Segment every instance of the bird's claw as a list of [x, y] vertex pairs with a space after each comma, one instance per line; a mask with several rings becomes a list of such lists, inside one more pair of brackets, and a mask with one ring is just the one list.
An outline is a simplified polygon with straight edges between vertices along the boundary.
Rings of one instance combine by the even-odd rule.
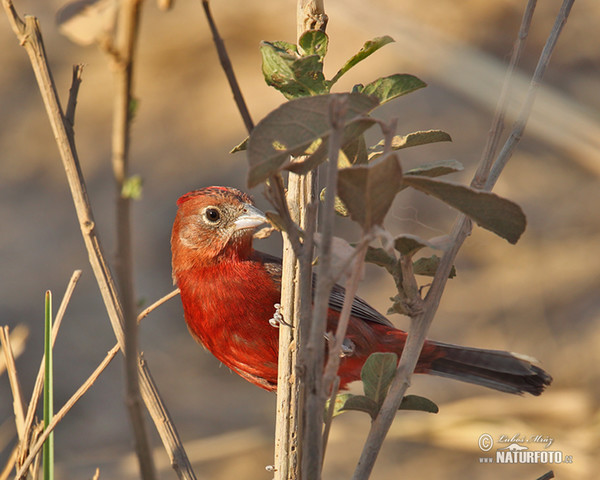
[[[345, 357], [352, 356], [355, 351], [355, 345], [353, 341], [348, 338], [344, 338], [341, 348], [340, 357]], [[327, 342], [333, 345], [335, 336], [330, 332], [326, 332], [324, 336]]]
[[281, 325], [286, 325], [284, 326], [292, 327], [292, 325], [286, 322], [284, 319], [283, 315], [281, 313], [281, 306], [279, 303], [275, 303], [277, 304], [274, 304], [275, 312], [272, 318], [270, 319], [269, 320], [269, 324], [274, 327], [277, 328]]

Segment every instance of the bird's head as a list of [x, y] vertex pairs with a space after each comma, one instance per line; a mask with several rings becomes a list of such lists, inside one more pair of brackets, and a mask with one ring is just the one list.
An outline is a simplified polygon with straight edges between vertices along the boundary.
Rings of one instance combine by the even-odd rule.
[[252, 251], [252, 236], [255, 228], [268, 221], [264, 214], [254, 206], [251, 198], [246, 194], [234, 188], [213, 186], [189, 192], [177, 200], [178, 209], [172, 232], [171, 241], [173, 260], [173, 272], [190, 268], [210, 265], [226, 259], [248, 257]]

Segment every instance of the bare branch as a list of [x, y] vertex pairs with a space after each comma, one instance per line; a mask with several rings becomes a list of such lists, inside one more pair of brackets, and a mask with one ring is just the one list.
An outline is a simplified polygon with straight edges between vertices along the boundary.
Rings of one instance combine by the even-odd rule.
[[154, 310], [174, 297], [180, 293], [179, 287], [173, 290], [173, 291], [156, 301], [140, 313], [137, 318], [138, 323], [147, 316]]
[[15, 422], [19, 440], [23, 439], [25, 433], [24, 424], [25, 415], [21, 388], [15, 363], [12, 348], [10, 341], [9, 326], [5, 326], [0, 329], [0, 342], [4, 351], [8, 375], [11, 388], [13, 395], [13, 407], [15, 418]]
[[213, 38], [217, 51], [220, 63], [226, 76], [236, 104], [244, 122], [246, 128], [249, 134], [253, 130], [254, 125], [237, 80], [223, 40], [219, 33], [211, 13], [208, 0], [202, 0], [203, 7]]
[[538, 89], [550, 61], [551, 56], [556, 46], [559, 37], [570, 13], [570, 11], [575, 0], [563, 0], [563, 3], [555, 21], [555, 23], [543, 49], [534, 73], [530, 83], [529, 90], [509, 138], [497, 158], [485, 183], [485, 190], [491, 191], [502, 171], [511, 157], [522, 136], [533, 107], [536, 97]]
[[482, 152], [478, 169], [471, 185], [475, 188], [483, 188], [484, 184], [484, 180], [488, 177], [502, 132], [504, 125], [504, 121], [510, 96], [510, 89], [514, 71], [520, 59], [522, 53], [525, 47], [537, 1], [538, 0], [529, 0], [523, 16], [520, 28], [506, 73], [502, 88], [497, 104], [495, 113], [485, 146]]
[[83, 69], [83, 65], [82, 64], [78, 65], [74, 65], [71, 86], [69, 92], [69, 96], [67, 104], [65, 115], [65, 119], [71, 130], [71, 136], [73, 136], [72, 128], [74, 128], [75, 120], [75, 111], [77, 103], [77, 98], [81, 81]]

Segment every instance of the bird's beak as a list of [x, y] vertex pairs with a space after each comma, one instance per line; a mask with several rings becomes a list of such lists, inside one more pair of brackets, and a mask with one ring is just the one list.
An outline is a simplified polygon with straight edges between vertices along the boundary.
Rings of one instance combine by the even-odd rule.
[[268, 220], [264, 213], [255, 207], [249, 204], [245, 204], [243, 212], [234, 222], [235, 227], [235, 231], [254, 228], [260, 225], [268, 222]]

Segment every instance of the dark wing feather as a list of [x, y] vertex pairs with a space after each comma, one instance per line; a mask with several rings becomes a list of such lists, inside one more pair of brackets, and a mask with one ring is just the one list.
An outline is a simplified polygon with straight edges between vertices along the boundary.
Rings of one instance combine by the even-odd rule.
[[[352, 316], [360, 319], [392, 327], [394, 325], [384, 316], [359, 297], [355, 297], [353, 303], [351, 311]], [[253, 259], [261, 262], [267, 271], [278, 285], [281, 283], [281, 260], [277, 257], [261, 252], [255, 251]], [[331, 309], [339, 312], [342, 308], [345, 296], [345, 288], [336, 284], [332, 290], [329, 300], [329, 305]], [[313, 290], [316, 283], [316, 278], [313, 274]]]

